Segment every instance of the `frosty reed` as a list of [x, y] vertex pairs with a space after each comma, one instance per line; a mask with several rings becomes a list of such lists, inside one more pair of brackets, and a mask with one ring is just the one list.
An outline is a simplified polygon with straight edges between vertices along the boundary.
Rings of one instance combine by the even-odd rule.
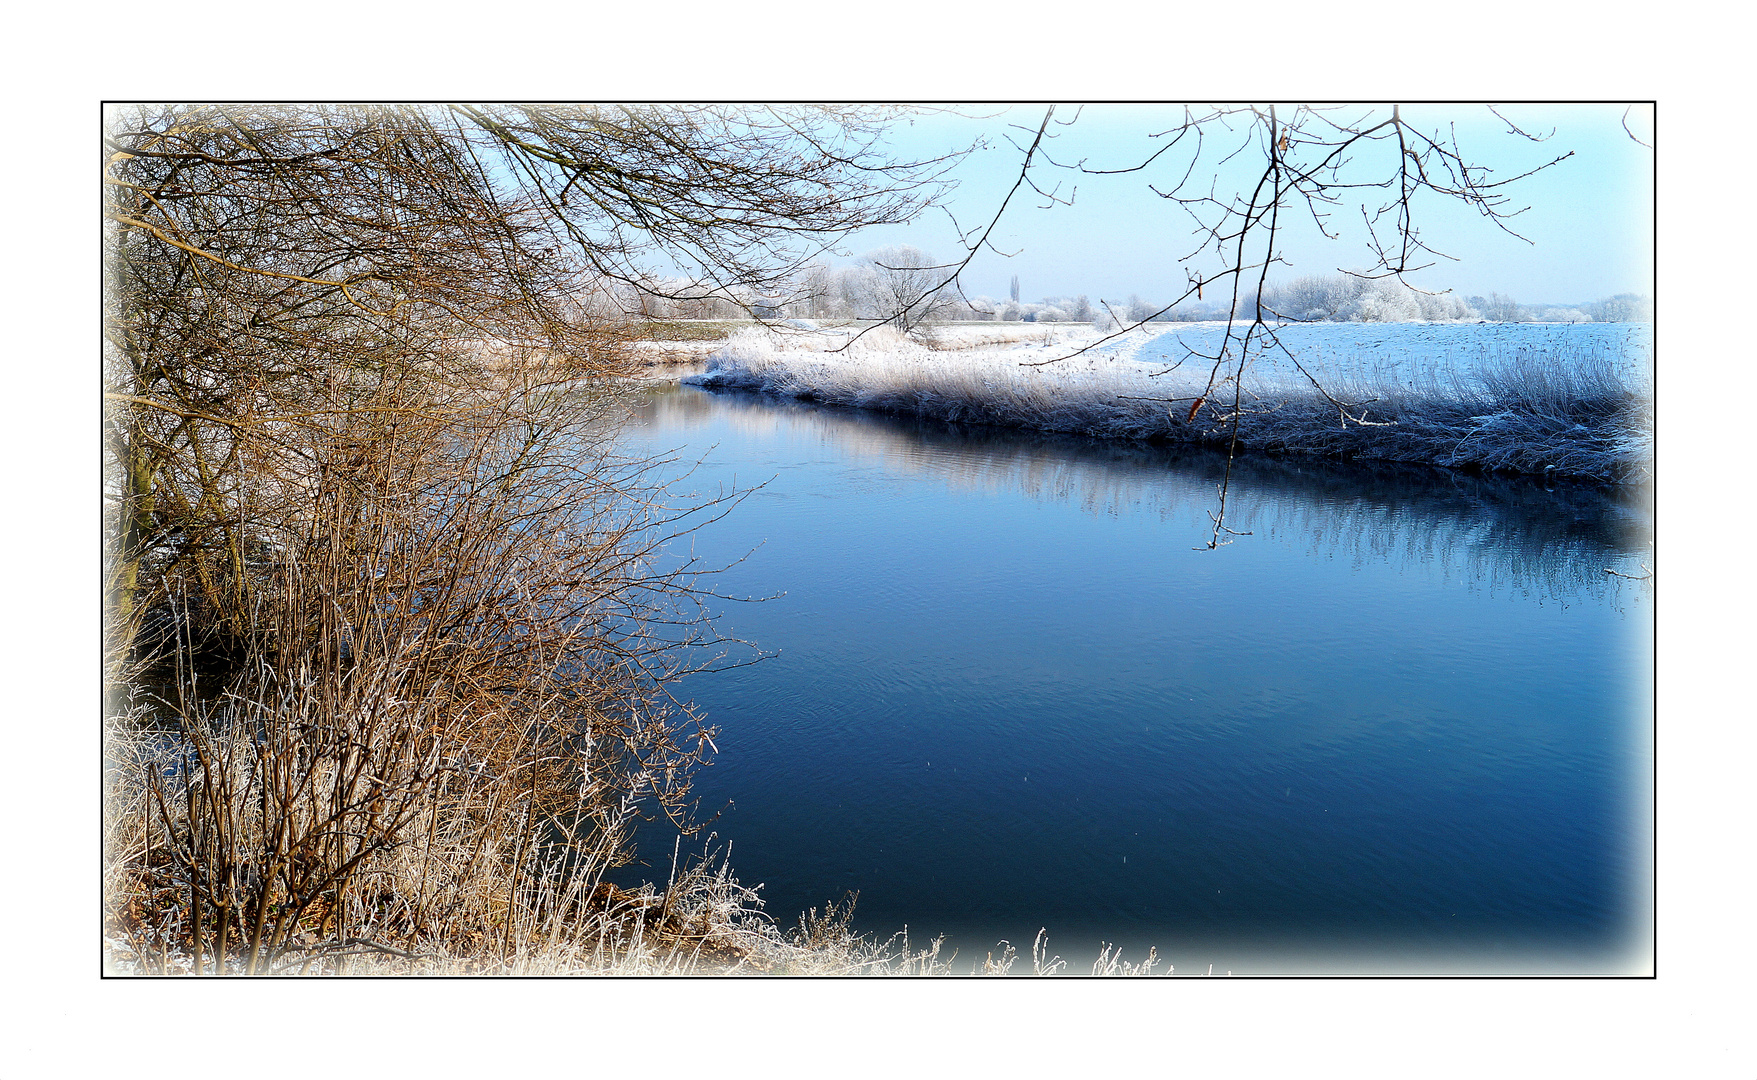
[[[710, 358], [704, 385], [756, 389], [830, 404], [952, 421], [1170, 443], [1229, 446], [1236, 430], [1239, 450], [1403, 462], [1617, 482], [1638, 481], [1648, 476], [1653, 417], [1643, 358], [1618, 355], [1605, 342], [1543, 343], [1534, 349], [1494, 345], [1416, 370], [1391, 368], [1345, 355], [1319, 365], [1304, 349], [1293, 349], [1315, 381], [1268, 351], [1214, 382], [1208, 360], [1169, 349], [1148, 358], [1143, 346], [1166, 340], [1164, 331], [1137, 331], [1104, 349], [1080, 351], [1096, 334], [1050, 328], [1015, 348], [977, 330], [943, 329], [936, 349], [879, 328], [858, 338], [802, 332], [742, 331]], [[982, 343], [976, 348], [951, 348], [960, 335]], [[1290, 341], [1303, 331], [1296, 324], [1279, 332]], [[1235, 405], [1232, 381], [1243, 379]], [[1471, 326], [1447, 327], [1464, 335]]]

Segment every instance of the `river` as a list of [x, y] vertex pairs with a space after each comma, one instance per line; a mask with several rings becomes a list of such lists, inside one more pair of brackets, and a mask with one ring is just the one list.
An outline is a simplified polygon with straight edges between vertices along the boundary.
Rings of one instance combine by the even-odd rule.
[[[857, 891], [855, 928], [885, 936], [907, 927], [912, 946], [944, 934], [943, 952], [977, 963], [1004, 938], [1025, 953], [1041, 928], [1052, 952], [1086, 965], [1103, 941], [1140, 960], [1149, 944], [1180, 973], [1643, 973], [1651, 967], [1652, 592], [1634, 576], [1648, 556], [1651, 514], [1640, 493], [1395, 467], [1247, 458], [1235, 466], [1225, 525], [1247, 536], [1205, 551], [1224, 457], [1213, 453], [924, 422], [665, 383], [652, 388], [625, 436], [631, 451], [702, 459], [686, 486], [706, 493], [765, 485], [690, 541], [701, 564], [736, 564], [711, 582], [722, 595], [771, 599], [718, 604], [722, 630], [774, 655], [757, 663], [688, 677], [680, 688], [720, 729], [718, 758], [697, 788], [738, 873], [781, 922]], [[664, 872], [671, 844], [653, 839], [644, 852]]]

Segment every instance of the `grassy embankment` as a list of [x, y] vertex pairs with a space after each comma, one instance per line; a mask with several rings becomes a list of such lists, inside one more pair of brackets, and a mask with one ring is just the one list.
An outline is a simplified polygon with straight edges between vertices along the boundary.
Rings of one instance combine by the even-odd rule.
[[[1328, 399], [1285, 360], [1254, 360], [1245, 375], [1237, 418], [1239, 445], [1247, 451], [1420, 463], [1466, 469], [1572, 477], [1611, 483], [1638, 481], [1648, 476], [1652, 433], [1651, 394], [1620, 359], [1595, 346], [1539, 351], [1505, 349], [1475, 358], [1463, 369], [1388, 372], [1333, 360], [1316, 373]], [[1079, 338], [1056, 338], [1056, 330], [1039, 330], [1037, 348], [1009, 348], [970, 326], [931, 348], [877, 329], [839, 351], [846, 338], [742, 330], [709, 357], [707, 374], [694, 378], [705, 385], [761, 390], [831, 404], [953, 421], [1172, 443], [1223, 445], [1232, 439], [1234, 388], [1230, 382], [1207, 383], [1211, 362], [1190, 359], [1168, 373], [1165, 364], [1134, 361], [1125, 349], [1095, 350], [1058, 363], [1027, 366], [1073, 352]], [[961, 335], [975, 347], [952, 348]]]

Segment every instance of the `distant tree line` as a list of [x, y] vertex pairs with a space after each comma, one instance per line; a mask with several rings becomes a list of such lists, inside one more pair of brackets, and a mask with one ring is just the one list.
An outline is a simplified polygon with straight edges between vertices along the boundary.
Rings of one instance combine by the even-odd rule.
[[1556, 322], [1626, 322], [1651, 320], [1651, 302], [1637, 294], [1624, 294], [1595, 302], [1572, 305], [1521, 305], [1511, 297], [1497, 292], [1464, 298], [1451, 293], [1433, 293], [1415, 289], [1394, 278], [1373, 279], [1343, 274], [1327, 276], [1303, 276], [1263, 290], [1258, 302], [1267, 315], [1295, 321], [1392, 322], [1413, 321]]
[[1592, 302], [1568, 306], [1558, 305], [1521, 305], [1512, 298], [1498, 293], [1492, 293], [1487, 297], [1473, 296], [1468, 298], [1469, 305], [1478, 311], [1483, 320], [1494, 322], [1588, 322], [1603, 323], [1650, 322], [1653, 318], [1651, 298], [1639, 294], [1625, 293]]
[[[872, 252], [852, 264], [836, 267], [819, 262], [807, 266], [794, 287], [762, 294], [712, 291], [677, 278], [654, 278], [649, 284], [608, 283], [590, 306], [599, 311], [617, 310], [640, 317], [687, 319], [771, 318], [897, 320], [905, 331], [928, 321], [973, 321], [1089, 323], [1104, 331], [1143, 321], [1179, 322], [1224, 319], [1229, 313], [1226, 302], [1188, 303], [1171, 308], [1133, 293], [1124, 300], [1095, 299], [1087, 294], [1047, 296], [1036, 302], [1020, 301], [1017, 274], [1010, 283], [1008, 299], [964, 296], [945, 281], [950, 268], [930, 253], [900, 245]], [[1377, 279], [1338, 274], [1302, 276], [1265, 287], [1259, 296], [1243, 298], [1234, 314], [1250, 318], [1258, 308], [1266, 318], [1290, 321], [1365, 322], [1423, 321], [1609, 323], [1651, 321], [1652, 307], [1649, 297], [1631, 293], [1570, 305], [1522, 304], [1500, 292], [1465, 297], [1417, 290], [1393, 278]]]

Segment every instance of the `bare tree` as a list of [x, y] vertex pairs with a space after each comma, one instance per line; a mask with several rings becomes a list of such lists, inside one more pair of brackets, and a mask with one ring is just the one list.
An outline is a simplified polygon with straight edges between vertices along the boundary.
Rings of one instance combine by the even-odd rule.
[[700, 106], [640, 107], [454, 106], [460, 134], [473, 130], [491, 136], [492, 150], [527, 198], [544, 211], [587, 266], [609, 279], [635, 281], [653, 259], [669, 260], [695, 285], [681, 296], [716, 295], [745, 306], [756, 296], [784, 294], [813, 261], [860, 228], [909, 220], [944, 189], [943, 174], [961, 155], [900, 162], [885, 156], [879, 145], [887, 124], [907, 111], [895, 108]]
[[[393, 892], [405, 935], [481, 933], [494, 911], [508, 950], [516, 927], [553, 926], [583, 910], [582, 874], [628, 860], [630, 814], [656, 814], [695, 827], [690, 777], [711, 752], [713, 731], [667, 693], [678, 673], [713, 661], [721, 647], [701, 619], [695, 570], [656, 571], [655, 546], [696, 520], [642, 480], [644, 464], [619, 460], [613, 439], [630, 359], [617, 305], [739, 300], [778, 292], [810, 256], [854, 228], [906, 218], [932, 193], [934, 164], [890, 163], [872, 148], [882, 116], [859, 111], [512, 107], [409, 108], [172, 106], [122, 108], [109, 117], [104, 147], [109, 672], [116, 712], [149, 707], [164, 730], [137, 773], [145, 787], [137, 843], [116, 862], [200, 957], [238, 955], [254, 971], [288, 952], [344, 955]], [[646, 264], [668, 260], [700, 272], [661, 278]]]
[[[601, 373], [613, 368], [603, 326], [581, 318], [596, 298], [623, 287], [637, 305], [710, 298], [747, 305], [756, 297], [780, 293], [810, 257], [857, 228], [907, 219], [934, 191], [939, 163], [891, 163], [873, 148], [887, 114], [833, 109], [462, 107], [449, 108], [217, 107], [123, 109], [111, 125], [104, 168], [112, 252], [108, 299], [110, 442], [121, 485], [116, 597], [118, 627], [133, 626], [154, 599], [140, 576], [143, 560], [199, 561], [206, 599], [234, 619], [249, 607], [238, 522], [223, 498], [245, 466], [234, 450], [238, 432], [266, 430], [282, 416], [316, 417], [320, 398], [350, 371], [455, 364], [484, 349], [544, 349]], [[642, 261], [660, 255], [699, 269], [691, 278], [658, 279]]]
[[1302, 275], [1275, 290], [1270, 306], [1285, 318], [1308, 321], [1332, 321], [1346, 319], [1360, 297], [1365, 284], [1362, 279], [1346, 276]]
[[1517, 322], [1524, 321], [1524, 315], [1520, 304], [1514, 298], [1492, 291], [1480, 307], [1481, 315], [1490, 322]]
[[868, 272], [864, 277], [871, 317], [891, 322], [905, 334], [917, 334], [926, 322], [943, 318], [958, 304], [955, 294], [947, 289], [950, 264], [943, 264], [932, 256], [911, 246], [898, 245], [869, 253], [861, 262]]
[[[966, 257], [948, 273], [954, 282], [978, 251], [989, 247], [993, 230], [1021, 190], [1028, 188], [1048, 205], [1064, 201], [1059, 183], [1040, 183], [1043, 168], [1084, 176], [1143, 174], [1150, 190], [1189, 218], [1195, 243], [1180, 259], [1186, 268], [1187, 287], [1169, 303], [1090, 346], [1127, 332], [1189, 300], [1219, 299], [1228, 303], [1227, 329], [1211, 353], [1193, 352], [1172, 366], [1190, 361], [1207, 365], [1206, 388], [1193, 399], [1165, 399], [1173, 414], [1228, 430], [1229, 463], [1208, 548], [1224, 544], [1225, 498], [1238, 445], [1238, 421], [1248, 407], [1245, 382], [1253, 360], [1271, 351], [1285, 355], [1336, 411], [1338, 424], [1374, 424], [1366, 403], [1333, 397], [1283, 345], [1273, 326], [1274, 312], [1260, 302], [1273, 267], [1285, 264], [1280, 251], [1284, 232], [1296, 215], [1309, 221], [1325, 236], [1335, 239], [1334, 214], [1356, 205], [1367, 232], [1368, 268], [1355, 275], [1365, 280], [1398, 279], [1448, 257], [1423, 241], [1417, 221], [1418, 203], [1429, 195], [1461, 202], [1513, 236], [1512, 220], [1525, 208], [1512, 204], [1508, 187], [1573, 155], [1567, 152], [1517, 176], [1501, 177], [1467, 157], [1452, 132], [1420, 130], [1397, 107], [1186, 106], [1178, 119], [1149, 136], [1156, 146], [1132, 160], [1101, 167], [1086, 161], [1056, 161], [1050, 152], [1056, 126], [1078, 122], [1058, 120], [1052, 105], [1035, 130], [1020, 128], [1030, 141], [1013, 140], [1023, 156], [1018, 178], [987, 225], [966, 232]], [[1254, 162], [1244, 184], [1229, 194], [1218, 185], [1222, 171]], [[1534, 142], [1545, 139], [1509, 125], [1509, 134]], [[1087, 350], [1042, 362], [1055, 364]]]

